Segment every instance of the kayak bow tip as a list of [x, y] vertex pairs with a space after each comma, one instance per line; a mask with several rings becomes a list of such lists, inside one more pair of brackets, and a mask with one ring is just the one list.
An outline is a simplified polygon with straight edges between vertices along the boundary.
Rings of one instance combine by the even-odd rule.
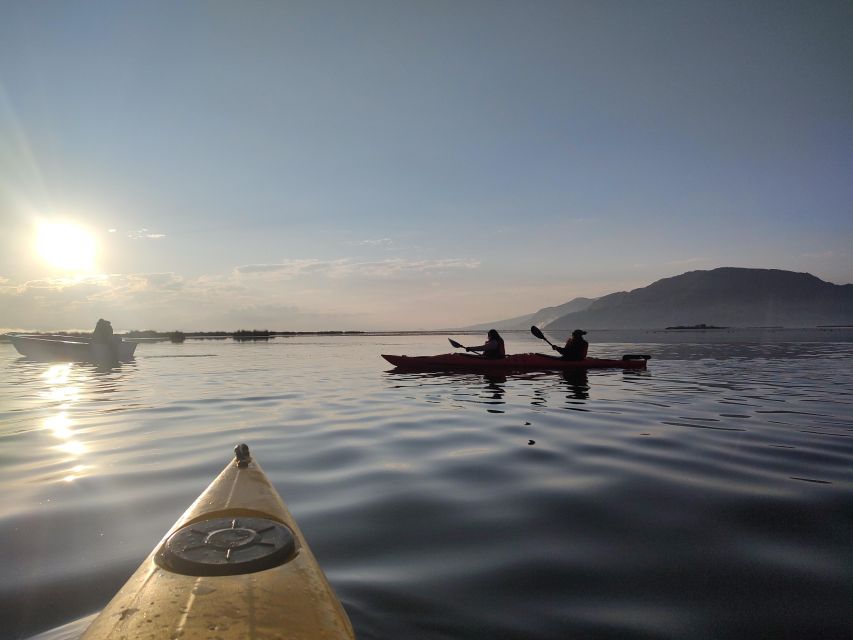
[[244, 443], [234, 446], [235, 458], [238, 467], [244, 468], [252, 461], [248, 445]]

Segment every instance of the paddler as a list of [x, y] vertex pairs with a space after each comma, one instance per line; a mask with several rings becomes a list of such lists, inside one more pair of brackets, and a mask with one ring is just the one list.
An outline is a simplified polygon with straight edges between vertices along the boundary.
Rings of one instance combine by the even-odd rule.
[[564, 359], [578, 361], [586, 359], [588, 351], [589, 344], [583, 337], [587, 332], [576, 328], [564, 347], [558, 347], [552, 344], [552, 348], [560, 353]]
[[99, 319], [92, 334], [92, 342], [106, 345], [111, 358], [117, 359], [118, 355], [116, 342], [121, 342], [120, 336], [115, 336], [110, 322], [104, 319]]
[[108, 321], [103, 319], [99, 319], [92, 334], [92, 342], [109, 344], [112, 343], [113, 337], [113, 329], [111, 323]]
[[495, 329], [490, 329], [487, 334], [487, 340], [483, 345], [471, 347], [465, 347], [466, 352], [482, 352], [485, 359], [501, 359], [506, 357], [505, 351], [504, 340]]

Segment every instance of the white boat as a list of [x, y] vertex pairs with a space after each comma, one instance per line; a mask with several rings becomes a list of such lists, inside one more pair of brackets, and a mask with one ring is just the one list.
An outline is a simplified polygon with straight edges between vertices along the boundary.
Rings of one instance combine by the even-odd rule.
[[126, 361], [133, 358], [137, 343], [122, 340], [121, 336], [113, 336], [111, 342], [93, 342], [90, 338], [64, 335], [42, 335], [8, 334], [9, 338], [19, 353], [29, 358], [46, 361], [72, 361], [95, 362]]

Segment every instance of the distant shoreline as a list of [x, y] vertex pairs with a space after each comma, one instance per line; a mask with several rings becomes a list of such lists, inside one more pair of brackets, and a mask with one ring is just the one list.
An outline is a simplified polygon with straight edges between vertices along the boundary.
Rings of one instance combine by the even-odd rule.
[[[697, 324], [695, 325], [687, 325], [669, 326], [664, 329], [669, 330], [720, 330], [729, 329], [732, 327], [724, 326], [718, 326], [702, 324]], [[771, 327], [774, 328], [781, 328], [779, 327]]]
[[[457, 329], [440, 329], [436, 330], [380, 330], [376, 331], [356, 330], [298, 331], [241, 330], [237, 331], [156, 331], [150, 330], [140, 331], [116, 332], [124, 339], [139, 342], [158, 342], [163, 341], [182, 342], [187, 339], [203, 340], [263, 341], [278, 338], [311, 337], [406, 336], [479, 336], [483, 334], [483, 330]], [[630, 333], [634, 332], [675, 334], [707, 331], [717, 333], [723, 331], [736, 333], [754, 331], [811, 331], [828, 332], [853, 330], [853, 325], [847, 324], [837, 325], [818, 325], [807, 327], [765, 326], [733, 327], [726, 327], [707, 325], [625, 329], [587, 329], [594, 334]], [[14, 331], [0, 334], [0, 343], [9, 343], [8, 334], [42, 335], [63, 335], [79, 337], [90, 337], [92, 332], [74, 331]], [[500, 329], [503, 334], [530, 334], [528, 329]], [[544, 328], [546, 334], [559, 335], [570, 330], [563, 328]]]

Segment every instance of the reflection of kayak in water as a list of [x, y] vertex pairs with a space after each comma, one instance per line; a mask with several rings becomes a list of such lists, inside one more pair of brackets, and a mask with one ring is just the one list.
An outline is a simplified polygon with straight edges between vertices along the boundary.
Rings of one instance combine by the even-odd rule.
[[581, 370], [599, 368], [646, 369], [646, 362], [651, 356], [643, 355], [627, 355], [619, 359], [608, 359], [590, 358], [574, 361], [548, 355], [532, 353], [511, 355], [498, 359], [490, 359], [462, 354], [451, 353], [432, 356], [403, 356], [382, 354], [383, 358], [396, 367], [411, 370], [451, 370], [485, 372], [556, 370]]
[[9, 338], [19, 353], [29, 358], [45, 361], [65, 361], [94, 362], [130, 360], [133, 356], [138, 343], [124, 341], [118, 336], [113, 336], [111, 340], [106, 342], [97, 342], [85, 337], [61, 335], [10, 335]]
[[86, 631], [81, 640], [161, 638], [204, 638], [237, 639], [290, 638], [352, 640], [354, 636], [349, 619], [317, 563], [297, 525], [260, 466], [249, 455], [248, 446], [237, 446], [237, 456], [194, 502]]

